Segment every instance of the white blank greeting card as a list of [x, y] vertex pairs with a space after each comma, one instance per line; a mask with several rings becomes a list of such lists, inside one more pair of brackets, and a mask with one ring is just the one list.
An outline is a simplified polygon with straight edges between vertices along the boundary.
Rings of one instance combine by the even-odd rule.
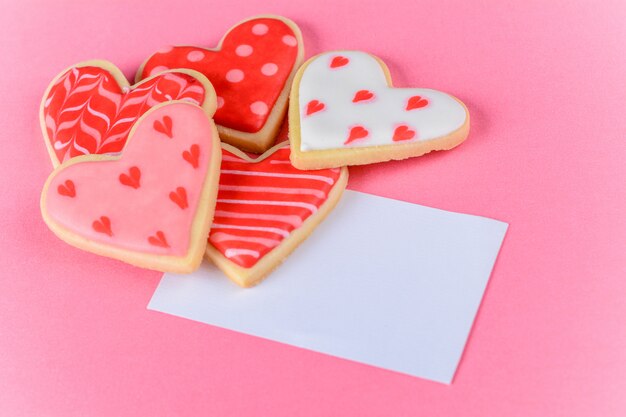
[[256, 336], [444, 383], [451, 383], [507, 228], [506, 223], [486, 218], [450, 212], [347, 190], [337, 207], [301, 246], [261, 284], [251, 289], [243, 289], [231, 282], [213, 265], [206, 263], [195, 273], [188, 275], [165, 274], [147, 308]]

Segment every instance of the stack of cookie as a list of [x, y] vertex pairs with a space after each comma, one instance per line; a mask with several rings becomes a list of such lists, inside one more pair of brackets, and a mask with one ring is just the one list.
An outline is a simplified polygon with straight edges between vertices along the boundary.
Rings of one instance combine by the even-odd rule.
[[[389, 72], [382, 60], [361, 51], [336, 51], [319, 54], [303, 64], [304, 49], [301, 32], [294, 22], [279, 16], [256, 16], [233, 26], [215, 50], [189, 46], [167, 47], [149, 57], [138, 70], [135, 85], [130, 85], [119, 69], [107, 61], [88, 61], [73, 66], [60, 73], [45, 91], [40, 110], [41, 127], [54, 167], [41, 193], [41, 211], [46, 224], [59, 238], [81, 249], [150, 269], [186, 273], [196, 269], [205, 255], [238, 284], [247, 288], [259, 282], [311, 233], [337, 203], [347, 183], [349, 165], [367, 164], [422, 155], [428, 152], [453, 148], [468, 137], [469, 115], [463, 103], [448, 94], [428, 89], [392, 88]], [[288, 109], [289, 140], [274, 144]]]

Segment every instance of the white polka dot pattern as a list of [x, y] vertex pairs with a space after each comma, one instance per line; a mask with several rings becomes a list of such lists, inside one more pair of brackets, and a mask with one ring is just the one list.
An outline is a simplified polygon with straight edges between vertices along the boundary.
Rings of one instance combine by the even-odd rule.
[[253, 49], [252, 46], [246, 44], [242, 44], [237, 47], [235, 51], [236, 55], [240, 56], [241, 57], [245, 57], [249, 56], [253, 53]]
[[256, 101], [250, 105], [250, 109], [254, 114], [262, 116], [268, 113], [268, 107], [264, 102], [260, 101]]
[[267, 76], [271, 76], [277, 73], [278, 69], [277, 65], [273, 63], [267, 63], [262, 66], [261, 70], [262, 74]]
[[262, 23], [257, 23], [259, 24], [255, 24], [252, 28], [252, 32], [253, 34], [261, 36], [261, 35], [265, 35], [269, 30], [268, 26]]
[[188, 53], [187, 58], [188, 61], [193, 62], [197, 62], [201, 61], [204, 57], [205, 56], [203, 52], [195, 50]]
[[239, 69], [231, 69], [233, 70], [229, 70], [226, 74], [226, 80], [232, 83], [236, 83], [240, 82], [244, 79], [245, 75], [243, 71]]
[[288, 80], [300, 52], [298, 36], [291, 26], [280, 19], [265, 17], [259, 17], [241, 23], [230, 30], [221, 42], [219, 48], [207, 48], [188, 46], [167, 47], [152, 56], [144, 65], [141, 77], [145, 78], [167, 69], [180, 68], [189, 68], [200, 72], [211, 82], [219, 98], [214, 119], [218, 125], [229, 127], [242, 132], [257, 132], [264, 126]]
[[292, 47], [297, 45], [297, 40], [294, 36], [290, 35], [284, 35], [282, 39], [282, 42], [287, 45]]

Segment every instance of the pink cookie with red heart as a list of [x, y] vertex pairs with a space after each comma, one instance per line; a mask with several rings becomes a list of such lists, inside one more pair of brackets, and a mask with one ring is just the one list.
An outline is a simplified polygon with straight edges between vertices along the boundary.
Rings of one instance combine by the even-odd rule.
[[122, 155], [87, 155], [74, 158], [58, 166], [50, 175], [42, 191], [41, 208], [44, 221], [58, 237], [70, 244], [87, 251], [124, 261], [141, 267], [163, 271], [190, 272], [199, 266], [204, 252], [215, 205], [221, 156], [218, 135], [214, 124], [201, 107], [181, 100], [155, 106], [144, 114], [132, 128]]
[[303, 65], [295, 77], [290, 98], [289, 125], [293, 165], [301, 169], [315, 169], [364, 164], [419, 156], [434, 150], [445, 150], [453, 148], [465, 140], [469, 132], [469, 114], [464, 104], [453, 96], [436, 90], [419, 88], [393, 88], [388, 68], [381, 60], [367, 53], [356, 51], [337, 51], [324, 53], [312, 58]]
[[214, 221], [210, 232], [206, 255], [234, 281], [245, 288], [259, 282], [277, 266], [304, 240], [336, 205], [347, 183], [348, 171], [346, 167], [311, 171], [300, 171], [290, 163], [290, 149], [284, 142], [275, 146], [257, 158], [253, 158], [229, 145], [224, 144], [219, 188]]
[[125, 145], [129, 133], [137, 119], [155, 105], [174, 100], [183, 100], [202, 106], [207, 112], [211, 111], [209, 98], [213, 93], [212, 86], [202, 74], [188, 69], [178, 69], [162, 73], [131, 86], [118, 68], [110, 62], [97, 60], [77, 64], [61, 72], [50, 84], [43, 97], [40, 109], [40, 122], [46, 145], [54, 166], [77, 156], [91, 154], [113, 154], [121, 152]]
[[261, 153], [271, 146], [280, 127], [286, 111], [289, 92], [294, 75], [303, 60], [304, 49], [300, 30], [294, 22], [283, 17], [267, 15], [250, 18], [236, 25], [228, 31], [216, 49], [209, 49], [192, 46], [167, 47], [149, 57], [137, 73], [137, 81], [153, 76], [167, 69], [189, 68], [204, 74], [214, 86], [217, 94], [218, 106], [214, 118], [223, 141], [247, 151]]

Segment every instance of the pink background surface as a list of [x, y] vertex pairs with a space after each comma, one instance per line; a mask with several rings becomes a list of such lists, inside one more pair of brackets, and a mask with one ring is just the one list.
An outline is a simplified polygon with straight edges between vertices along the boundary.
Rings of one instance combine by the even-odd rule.
[[[400, 415], [407, 416], [626, 416], [626, 195], [626, 24], [626, 5], [621, 1], [525, 1], [507, 5], [500, 1], [418, 1], [376, 2], [326, 0], [299, 5], [292, 0], [209, 2], [152, 1], [150, 11], [138, 2], [102, 0], [86, 2], [18, 1], [3, 6], [0, 21], [2, 53], [1, 99], [0, 208], [0, 414], [15, 416], [136, 416], [245, 415], [302, 416], [325, 415], [360, 416]], [[489, 216], [509, 222], [510, 228], [454, 384], [446, 386], [246, 336], [145, 310], [161, 275], [81, 252], [62, 243], [49, 232], [39, 216], [38, 195], [51, 166], [38, 128], [37, 111], [41, 94], [55, 74], [70, 64], [90, 58], [106, 58], [118, 64], [129, 77], [148, 54], [167, 44], [213, 45], [231, 25], [248, 16], [268, 12], [288, 15], [302, 26], [308, 56], [329, 49], [352, 48], [374, 52], [388, 63], [396, 85], [438, 88], [454, 94], [466, 102], [473, 118], [470, 139], [456, 150], [407, 161], [351, 169], [350, 188], [445, 209]]]

